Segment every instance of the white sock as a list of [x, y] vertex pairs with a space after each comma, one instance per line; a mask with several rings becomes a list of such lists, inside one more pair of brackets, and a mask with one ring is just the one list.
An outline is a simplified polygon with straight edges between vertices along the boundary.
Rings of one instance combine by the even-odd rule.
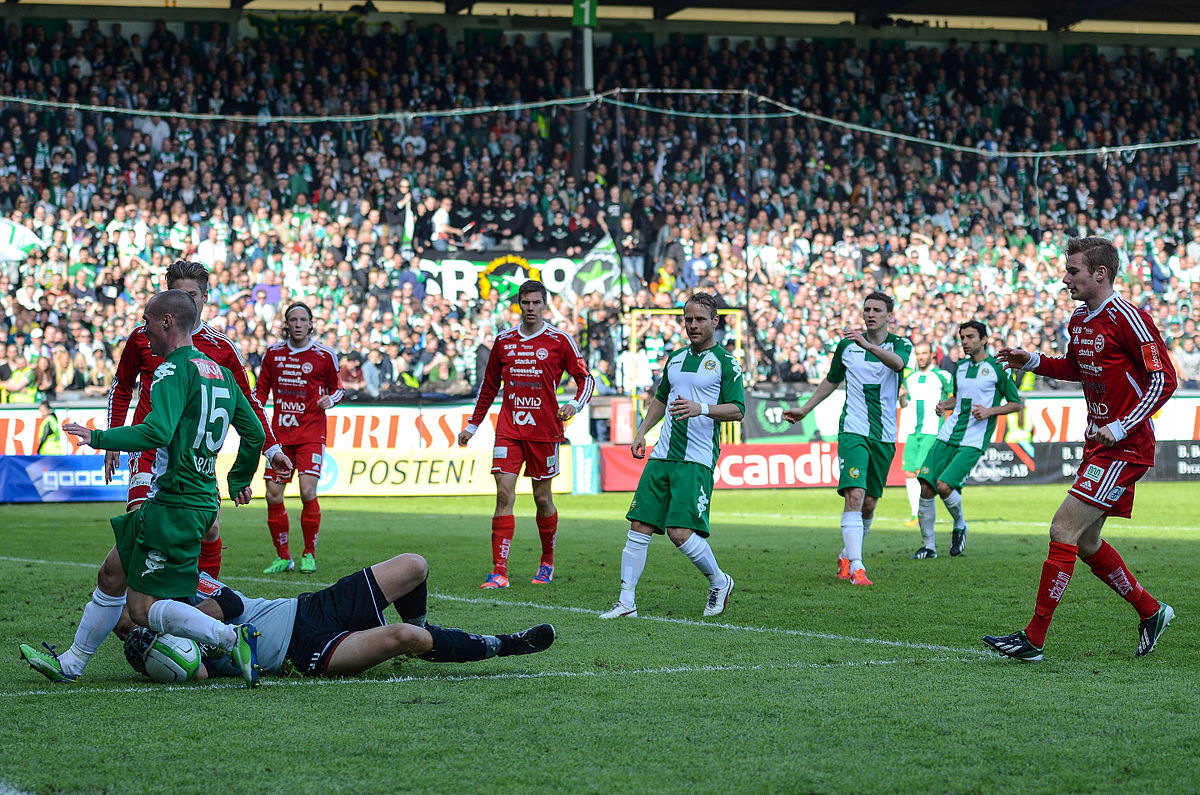
[[850, 560], [851, 571], [864, 568], [862, 561], [862, 547], [864, 526], [861, 511], [846, 511], [841, 514], [841, 526], [844, 543], [844, 550], [843, 555]]
[[125, 595], [113, 596], [104, 593], [98, 587], [93, 590], [92, 598], [85, 607], [71, 647], [58, 657], [64, 674], [79, 676], [83, 670], [91, 656], [96, 652], [103, 641], [115, 628], [119, 620], [126, 601]]
[[188, 638], [202, 644], [221, 646], [230, 651], [238, 640], [235, 629], [205, 614], [193, 606], [167, 599], [160, 599], [152, 604], [147, 615], [148, 628], [156, 632]]
[[874, 517], [869, 518], [863, 518], [863, 535], [864, 543], [866, 537], [869, 533], [871, 529]]
[[691, 561], [709, 581], [713, 587], [723, 587], [727, 582], [727, 578], [724, 572], [718, 566], [711, 548], [707, 541], [697, 533], [693, 533], [685, 542], [678, 547], [679, 551], [686, 555]]
[[621, 564], [621, 591], [619, 601], [630, 608], [635, 606], [635, 590], [646, 563], [648, 549], [652, 536], [630, 529], [627, 535], [627, 541], [622, 553]]
[[936, 506], [934, 497], [926, 498], [922, 497], [919, 502], [918, 521], [922, 539], [923, 547], [936, 551], [935, 537]]
[[962, 507], [962, 500], [960, 492], [952, 490], [949, 496], [942, 499], [953, 520], [953, 529], [962, 529], [965, 525]]
[[905, 482], [906, 489], [911, 511], [910, 515], [914, 517], [918, 515], [919, 503], [921, 491], [920, 484], [916, 477], [906, 477]]

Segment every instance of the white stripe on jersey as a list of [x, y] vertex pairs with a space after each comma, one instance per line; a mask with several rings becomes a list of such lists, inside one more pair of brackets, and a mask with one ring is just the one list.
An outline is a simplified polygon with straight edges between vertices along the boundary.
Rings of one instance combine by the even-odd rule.
[[[1165, 384], [1165, 377], [1162, 371], [1150, 373], [1148, 388], [1144, 395], [1134, 384], [1140, 399], [1121, 422], [1127, 433], [1149, 416], [1152, 409], [1161, 395]], [[1126, 320], [1142, 344], [1156, 344], [1145, 324], [1140, 312], [1131, 304], [1117, 295], [1112, 303]]]

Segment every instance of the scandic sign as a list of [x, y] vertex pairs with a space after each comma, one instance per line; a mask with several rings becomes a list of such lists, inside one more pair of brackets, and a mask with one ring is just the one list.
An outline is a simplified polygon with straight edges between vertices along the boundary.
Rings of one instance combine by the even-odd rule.
[[[836, 443], [818, 442], [795, 444], [761, 444], [727, 445], [722, 448], [715, 472], [715, 487], [723, 489], [736, 488], [763, 488], [836, 486], [839, 472]], [[626, 445], [602, 447], [601, 489], [605, 491], [635, 491], [645, 460], [633, 459]], [[888, 476], [887, 486], [903, 485], [904, 477], [901, 469], [902, 445], [898, 445]]]

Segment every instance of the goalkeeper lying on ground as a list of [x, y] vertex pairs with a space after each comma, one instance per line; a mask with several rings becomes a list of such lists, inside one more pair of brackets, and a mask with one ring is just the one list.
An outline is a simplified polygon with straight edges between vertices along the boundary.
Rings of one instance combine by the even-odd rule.
[[[355, 675], [396, 656], [411, 655], [435, 662], [464, 662], [544, 651], [555, 641], [554, 626], [545, 623], [510, 635], [479, 635], [425, 624], [428, 564], [417, 554], [403, 554], [346, 576], [327, 588], [293, 598], [271, 599], [250, 598], [201, 573], [195, 605], [206, 614], [228, 623], [252, 622], [261, 634], [258, 640], [258, 661], [264, 674], [279, 674], [286, 660], [307, 677]], [[124, 618], [115, 631], [126, 640], [126, 656], [139, 672], [146, 673], [142, 661], [155, 636]], [[203, 664], [197, 678], [241, 675], [227, 655], [208, 656], [212, 650], [203, 647]], [[391, 604], [403, 623], [386, 624], [383, 611]]]

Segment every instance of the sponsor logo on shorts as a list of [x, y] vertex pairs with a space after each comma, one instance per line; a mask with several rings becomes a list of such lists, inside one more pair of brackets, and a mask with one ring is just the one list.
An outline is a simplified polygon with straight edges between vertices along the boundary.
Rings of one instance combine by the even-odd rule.
[[508, 450], [507, 446], [496, 446], [493, 450], [493, 458], [500, 459], [506, 459], [508, 456]]
[[143, 571], [141, 576], [145, 577], [161, 569], [165, 568], [165, 555], [157, 550], [151, 550], [148, 554], [145, 560], [146, 569]]
[[1107, 496], [1108, 501], [1115, 502], [1121, 498], [1125, 491], [1124, 487], [1117, 486], [1110, 490]]
[[1086, 491], [1091, 491], [1094, 485], [1092, 481], [1086, 479], [1079, 482], [1079, 488]]
[[1104, 469], [1094, 464], [1088, 466], [1085, 472], [1085, 477], [1089, 479], [1098, 481], [1104, 477]]
[[141, 473], [134, 475], [130, 483], [131, 486], [148, 486], [151, 484], [152, 478], [151, 474], [147, 473]]
[[546, 468], [553, 469], [557, 467], [558, 459], [557, 453], [546, 458]]
[[861, 473], [859, 468], [855, 467], [851, 467], [848, 473], [850, 478], [855, 479], [860, 478]]
[[697, 499], [697, 511], [700, 515], [704, 513], [710, 501], [702, 486], [699, 491], [699, 495]]

